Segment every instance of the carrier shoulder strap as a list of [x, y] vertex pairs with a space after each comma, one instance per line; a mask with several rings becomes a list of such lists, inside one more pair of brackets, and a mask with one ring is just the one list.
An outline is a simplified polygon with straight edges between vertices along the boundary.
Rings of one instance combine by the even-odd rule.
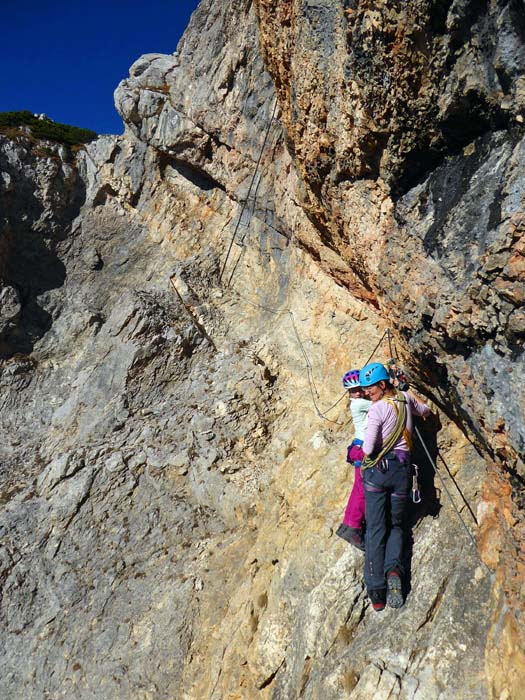
[[[363, 460], [361, 467], [361, 472], [374, 466], [389, 452], [390, 452], [401, 436], [404, 432], [409, 433], [406, 429], [406, 420], [407, 412], [406, 399], [400, 391], [396, 391], [396, 397], [398, 404], [392, 399], [384, 399], [394, 407], [397, 415], [396, 423], [392, 432], [388, 435], [382, 449], [374, 457], [368, 456]], [[410, 450], [411, 442], [406, 441]]]
[[[409, 452], [412, 452], [413, 443], [412, 436], [409, 431], [406, 424], [406, 418], [405, 420], [405, 426], [403, 430], [403, 436], [407, 444]], [[384, 399], [393, 406], [397, 414], [399, 410], [398, 404], [395, 400], [391, 398]], [[398, 401], [402, 401], [406, 405], [406, 399], [402, 393], [398, 390]], [[408, 412], [408, 408], [405, 410]]]

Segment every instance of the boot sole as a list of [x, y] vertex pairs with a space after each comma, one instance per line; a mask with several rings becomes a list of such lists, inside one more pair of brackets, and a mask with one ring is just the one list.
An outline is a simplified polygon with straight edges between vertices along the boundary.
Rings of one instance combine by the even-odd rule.
[[389, 607], [394, 608], [399, 608], [403, 606], [404, 602], [402, 591], [401, 581], [398, 576], [388, 576], [387, 579], [387, 591], [386, 602]]

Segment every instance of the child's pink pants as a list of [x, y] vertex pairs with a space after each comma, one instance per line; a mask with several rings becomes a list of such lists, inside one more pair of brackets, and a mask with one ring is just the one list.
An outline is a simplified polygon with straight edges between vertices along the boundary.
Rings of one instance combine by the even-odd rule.
[[349, 497], [343, 520], [343, 524], [353, 528], [361, 528], [365, 517], [365, 498], [361, 476], [361, 470], [359, 467], [355, 467], [355, 474], [353, 487]]

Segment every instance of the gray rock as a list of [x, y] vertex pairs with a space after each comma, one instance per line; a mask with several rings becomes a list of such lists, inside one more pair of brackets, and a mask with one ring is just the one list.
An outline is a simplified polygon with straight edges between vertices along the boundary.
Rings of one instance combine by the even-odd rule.
[[[510, 8], [473, 9], [459, 1], [431, 21], [455, 31], [456, 50], [442, 33], [423, 46], [435, 52], [440, 97], [399, 93], [391, 87], [397, 72], [387, 60], [381, 34], [402, 18], [430, 23], [428, 2], [392, 13], [358, 4], [202, 1], [175, 56], [152, 54], [137, 60], [115, 94], [125, 125], [123, 137], [100, 137], [73, 159], [64, 148], [53, 146], [53, 158], [39, 156], [30, 140], [0, 138], [1, 203], [0, 265], [6, 322], [0, 367], [0, 550], [1, 696], [16, 699], [77, 698], [273, 698], [486, 700], [492, 691], [510, 699], [519, 681], [519, 665], [508, 662], [521, 643], [512, 582], [517, 580], [515, 534], [522, 524], [511, 503], [479, 496], [488, 467], [464, 435], [474, 433], [477, 446], [507, 456], [523, 447], [523, 417], [511, 388], [522, 383], [520, 257], [508, 251], [517, 244], [523, 195], [523, 146], [518, 133], [487, 133], [467, 142], [455, 119], [467, 83], [495, 115], [501, 103], [493, 55], [511, 77], [505, 114], [520, 116], [520, 36]], [[343, 455], [351, 430], [340, 396], [340, 376], [350, 360], [361, 363], [374, 349], [385, 325], [373, 307], [378, 304], [406, 341], [405, 358], [456, 422], [424, 433], [453, 469], [445, 476], [473, 535], [478, 527], [469, 510], [479, 504], [478, 522], [491, 532], [483, 556], [493, 556], [495, 577], [489, 576], [433, 474], [427, 471], [424, 509], [412, 512], [411, 585], [404, 608], [374, 615], [365, 596], [361, 557], [332, 536], [349, 491]], [[405, 181], [411, 150], [435, 124], [451, 126], [441, 147], [447, 156], [416, 183]], [[267, 132], [269, 145], [245, 211], [246, 236], [220, 285], [219, 276]], [[364, 109], [370, 99], [392, 111], [391, 136], [381, 149]], [[349, 37], [348, 10], [359, 13], [362, 44]], [[271, 122], [275, 91], [266, 66], [274, 73], [283, 121]], [[389, 214], [388, 256], [374, 236]], [[497, 25], [497, 38], [480, 53], [474, 43]], [[339, 135], [333, 153], [323, 139], [327, 132]], [[348, 94], [348, 72], [364, 92]], [[375, 263], [352, 252], [379, 250]], [[384, 182], [405, 188], [391, 200]], [[344, 141], [357, 123], [355, 149]], [[331, 406], [328, 423], [319, 416], [319, 407]], [[495, 497], [506, 488], [491, 477]], [[365, 233], [355, 245], [356, 220]], [[449, 74], [441, 73], [448, 57], [453, 57]], [[455, 138], [466, 148], [450, 153]], [[479, 381], [462, 381], [468, 369]], [[401, 275], [390, 275], [393, 257]]]
[[18, 315], [21, 309], [21, 301], [18, 292], [12, 286], [5, 286], [0, 291], [0, 334], [3, 333], [6, 328]]

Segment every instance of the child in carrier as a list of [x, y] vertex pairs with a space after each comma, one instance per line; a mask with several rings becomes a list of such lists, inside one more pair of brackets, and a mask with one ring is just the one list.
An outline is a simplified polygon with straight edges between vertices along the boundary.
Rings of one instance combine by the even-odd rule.
[[360, 550], [364, 551], [364, 539], [363, 528], [365, 517], [365, 498], [361, 478], [361, 462], [364, 457], [362, 446], [364, 438], [368, 412], [372, 402], [365, 398], [364, 392], [359, 381], [359, 369], [353, 369], [345, 374], [343, 378], [343, 385], [350, 393], [350, 409], [353, 421], [355, 433], [354, 439], [348, 448], [347, 461], [355, 467], [355, 476], [353, 486], [344, 515], [343, 522], [337, 529], [336, 534]]

